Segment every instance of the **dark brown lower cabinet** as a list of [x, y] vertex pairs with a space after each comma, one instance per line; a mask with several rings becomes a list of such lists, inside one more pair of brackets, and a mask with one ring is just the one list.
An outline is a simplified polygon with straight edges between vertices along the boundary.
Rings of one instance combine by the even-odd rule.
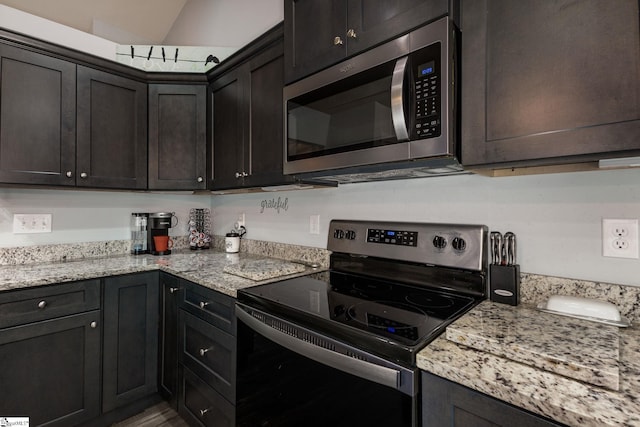
[[183, 391], [180, 398], [180, 414], [190, 425], [212, 427], [231, 427], [235, 426], [235, 407], [200, 378], [189, 370], [185, 368], [181, 377], [181, 388]]
[[183, 291], [180, 286], [180, 281], [177, 277], [161, 272], [160, 275], [160, 284], [161, 300], [160, 313], [161, 319], [159, 335], [160, 342], [159, 351], [159, 368], [158, 373], [159, 387], [159, 391], [163, 398], [168, 401], [172, 408], [177, 410], [178, 398], [178, 341], [177, 337], [178, 327], [178, 302]]
[[428, 373], [423, 372], [421, 389], [422, 397], [422, 427], [510, 427], [514, 426], [523, 427], [558, 427], [562, 425], [512, 405], [445, 379]]
[[66, 426], [78, 425], [99, 415], [100, 411], [100, 346], [101, 338], [99, 326], [100, 322], [100, 310], [87, 312], [8, 328], [0, 330], [0, 416], [22, 416], [29, 417], [29, 425]]
[[157, 392], [157, 381], [159, 308], [158, 271], [111, 277], [104, 280], [104, 289], [103, 310], [104, 314], [103, 345], [103, 412], [107, 412], [153, 394]]
[[235, 425], [236, 364], [236, 329], [234, 308], [235, 299], [205, 287], [181, 280], [181, 297], [178, 316], [178, 366], [179, 384], [178, 413], [192, 425], [224, 427]]

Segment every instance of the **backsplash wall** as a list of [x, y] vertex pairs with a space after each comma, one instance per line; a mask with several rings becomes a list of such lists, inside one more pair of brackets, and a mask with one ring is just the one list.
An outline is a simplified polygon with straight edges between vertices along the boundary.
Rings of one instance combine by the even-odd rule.
[[[640, 286], [640, 260], [602, 257], [601, 218], [621, 218], [640, 219], [640, 169], [614, 170], [495, 178], [473, 175], [468, 175], [345, 185], [335, 189], [328, 189], [218, 196], [213, 197], [213, 229], [215, 234], [224, 234], [232, 227], [239, 213], [246, 213], [247, 238], [290, 243], [305, 246], [326, 247], [328, 225], [331, 218], [466, 223], [480, 223], [500, 232], [513, 231], [518, 235], [518, 260], [522, 272], [627, 285]], [[309, 234], [310, 215], [320, 215], [320, 235]]]
[[[65, 190], [0, 188], [0, 248], [49, 244], [106, 241], [130, 239], [130, 220], [132, 212], [175, 212], [178, 219], [178, 225], [170, 230], [171, 236], [183, 236], [187, 234], [189, 212], [190, 208], [210, 208], [211, 200], [210, 196], [178, 194]], [[13, 234], [13, 214], [43, 214], [52, 213], [52, 232], [37, 234]]]

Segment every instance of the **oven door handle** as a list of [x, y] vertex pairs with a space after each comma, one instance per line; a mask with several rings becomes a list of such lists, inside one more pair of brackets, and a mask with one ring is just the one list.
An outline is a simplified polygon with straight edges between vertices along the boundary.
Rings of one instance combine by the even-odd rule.
[[404, 108], [404, 80], [408, 58], [407, 56], [397, 59], [397, 61], [393, 72], [391, 84], [391, 108], [392, 120], [397, 140], [400, 141], [407, 141], [409, 138]]
[[320, 347], [297, 338], [275, 329], [261, 322], [243, 310], [240, 306], [236, 305], [236, 312], [237, 318], [243, 322], [249, 327], [272, 341], [286, 348], [324, 365], [355, 375], [364, 379], [396, 389], [400, 389], [400, 371], [358, 359]]

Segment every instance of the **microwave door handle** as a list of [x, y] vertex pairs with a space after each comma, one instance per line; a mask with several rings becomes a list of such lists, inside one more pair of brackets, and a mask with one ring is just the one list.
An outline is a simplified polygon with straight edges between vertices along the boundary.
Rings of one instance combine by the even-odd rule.
[[397, 60], [392, 76], [391, 87], [391, 111], [393, 124], [398, 141], [405, 141], [409, 139], [404, 109], [404, 77], [408, 59], [407, 55]]

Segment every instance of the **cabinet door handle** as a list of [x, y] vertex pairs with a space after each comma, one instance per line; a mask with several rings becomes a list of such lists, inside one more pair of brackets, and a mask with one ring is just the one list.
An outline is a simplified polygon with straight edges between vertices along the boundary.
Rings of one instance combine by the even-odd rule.
[[343, 45], [343, 41], [340, 36], [336, 36], [333, 41], [333, 44], [337, 46], [342, 45]]
[[198, 184], [199, 183], [202, 183], [204, 181], [203, 177], [199, 176], [197, 179]]
[[357, 38], [357, 35], [354, 29], [349, 29], [347, 32], [347, 36], [354, 39]]
[[208, 305], [211, 303], [209, 302], [205, 302], [201, 301], [199, 304], [200, 308], [203, 309]]
[[207, 349], [203, 348], [199, 349], [199, 352], [200, 356], [204, 357], [206, 353], [212, 349], [212, 347], [208, 348], [205, 348]]
[[39, 309], [43, 309], [47, 306], [47, 302], [43, 300], [38, 303], [38, 307]]
[[209, 412], [211, 408], [206, 408], [208, 409], [201, 409], [199, 412], [201, 417], [204, 417], [205, 414]]
[[83, 171], [80, 175], [81, 178], [86, 179], [88, 176], [88, 174], [84, 172]]
[[97, 323], [96, 321], [92, 321], [90, 324], [90, 327], [94, 329], [97, 328]]
[[67, 171], [66, 174], [67, 177], [70, 178], [74, 175], [73, 174], [72, 171]]
[[170, 293], [174, 293], [178, 291], [179, 291], [180, 288], [174, 287], [176, 288], [172, 287], [170, 288], [169, 289]]

